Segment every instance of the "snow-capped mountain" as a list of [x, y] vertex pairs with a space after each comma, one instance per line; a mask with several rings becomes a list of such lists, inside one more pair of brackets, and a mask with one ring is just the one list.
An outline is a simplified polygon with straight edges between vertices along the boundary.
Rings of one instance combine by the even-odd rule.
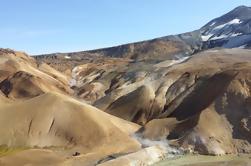
[[210, 48], [220, 47], [227, 48], [233, 48], [237, 47], [244, 48], [251, 48], [251, 7], [244, 6], [240, 6], [226, 14], [220, 17], [214, 19], [201, 28], [197, 30], [190, 32], [180, 34], [176, 35], [171, 35], [144, 41], [132, 43], [125, 44], [117, 46], [107, 48], [103, 48], [95, 50], [84, 51], [68, 53], [58, 53], [54, 54], [42, 55], [36, 57], [37, 59], [41, 59], [48, 58], [48, 61], [52, 60], [56, 57], [60, 57], [60, 55], [62, 59], [67, 59], [71, 58], [73, 60], [79, 61], [79, 59], [84, 59], [95, 56], [99, 57], [105, 56], [112, 57], [127, 58], [137, 60], [143, 60], [156, 61], [166, 59], [172, 60], [176, 60], [180, 58], [185, 58], [203, 50]]
[[227, 48], [241, 47], [244, 48], [249, 47], [251, 44], [251, 7], [241, 6], [239, 7], [238, 7], [226, 14], [211, 21], [200, 29], [201, 34], [201, 38], [204, 44], [203, 43], [204, 48], [224, 47]]

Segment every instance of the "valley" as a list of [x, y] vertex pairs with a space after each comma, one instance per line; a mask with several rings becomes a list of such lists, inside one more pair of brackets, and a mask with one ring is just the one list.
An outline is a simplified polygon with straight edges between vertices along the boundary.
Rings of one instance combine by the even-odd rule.
[[240, 6], [226, 14], [211, 21], [201, 28], [195, 31], [112, 47], [86, 51], [66, 53], [59, 53], [31, 56], [23, 52], [0, 48], [0, 166], [41, 166], [101, 166], [116, 165], [127, 166], [154, 165], [158, 166], [171, 165], [177, 166], [189, 165], [193, 166], [202, 165], [206, 166], [227, 165], [251, 166], [251, 49], [251, 7]]

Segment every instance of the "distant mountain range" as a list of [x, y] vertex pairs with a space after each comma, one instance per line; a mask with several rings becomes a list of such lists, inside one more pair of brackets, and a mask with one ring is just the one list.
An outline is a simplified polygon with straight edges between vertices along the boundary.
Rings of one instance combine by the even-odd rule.
[[36, 57], [39, 59], [61, 57], [69, 58], [78, 59], [78, 60], [89, 55], [94, 54], [100, 56], [104, 56], [134, 59], [135, 60], [151, 60], [176, 59], [180, 57], [192, 55], [192, 54], [206, 49], [218, 47], [229, 48], [233, 48], [237, 47], [244, 48], [249, 48], [251, 45], [251, 8], [246, 6], [240, 6], [226, 14], [220, 17], [214, 19], [198, 30], [191, 32], [175, 35], [167, 36], [150, 40], [127, 44], [122, 45], [113, 47], [105, 48], [95, 50], [78, 52], [66, 53], [59, 53], [43, 55]]

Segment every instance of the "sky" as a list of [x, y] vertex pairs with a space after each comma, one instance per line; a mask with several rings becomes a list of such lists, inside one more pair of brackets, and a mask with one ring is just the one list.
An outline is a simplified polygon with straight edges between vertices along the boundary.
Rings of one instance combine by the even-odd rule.
[[67, 52], [80, 51], [101, 48], [150, 39], [158, 37], [186, 32], [198, 29], [211, 20], [228, 12], [238, 6], [243, 5], [251, 6], [251, 0], [0, 0], [1, 4], [0, 17], [0, 47], [13, 49], [26, 52], [31, 55], [59, 52]]

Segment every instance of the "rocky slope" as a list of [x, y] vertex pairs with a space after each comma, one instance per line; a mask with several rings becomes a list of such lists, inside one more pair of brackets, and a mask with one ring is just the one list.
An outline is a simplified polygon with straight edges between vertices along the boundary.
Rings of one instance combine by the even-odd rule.
[[[166, 60], [158, 62], [147, 62], [121, 61], [121, 59], [114, 59], [111, 67], [111, 61], [105, 59], [102, 64], [98, 62], [87, 63], [83, 65], [75, 67], [73, 71], [76, 79], [74, 87], [78, 92], [78, 96], [104, 111], [115, 116], [137, 123], [144, 126], [139, 132], [143, 137], [155, 140], [168, 138], [174, 145], [179, 146], [196, 151], [202, 154], [221, 154], [250, 152], [250, 133], [248, 103], [250, 95], [249, 79], [250, 57], [250, 51], [241, 49], [214, 49], [195, 54], [191, 57], [178, 60]], [[214, 125], [208, 126], [212, 121]]]
[[[220, 17], [215, 19], [196, 31], [179, 35], [169, 36], [146, 41], [109, 48], [89, 51], [62, 54], [46, 55], [35, 57], [39, 61], [47, 61], [53, 66], [60, 59], [67, 61], [72, 70], [71, 86], [75, 91], [74, 95], [108, 113], [143, 126], [141, 133], [152, 139], [168, 138], [177, 145], [192, 149], [204, 154], [220, 154], [244, 152], [250, 152], [250, 132], [248, 104], [250, 93], [249, 81], [250, 51], [241, 49], [224, 49], [220, 48], [210, 49], [216, 47], [230, 48], [248, 46], [249, 42], [249, 33], [250, 7], [241, 6]], [[146, 130], [148, 125], [153, 120], [160, 129], [160, 133]], [[206, 127], [208, 117], [216, 123], [211, 129]], [[170, 122], [171, 127], [164, 128], [161, 123], [168, 124], [170, 118], [175, 120]], [[82, 64], [75, 63], [76, 59], [85, 59]], [[57, 68], [65, 73], [63, 68]], [[220, 129], [214, 131], [215, 127]], [[156, 133], [151, 136], [151, 132]]]
[[[129, 63], [115, 65], [111, 70], [109, 66], [101, 71], [98, 64], [85, 64], [91, 66], [92, 72], [87, 72], [88, 68], [74, 68], [79, 74], [77, 87], [93, 87], [91, 88], [86, 88], [80, 93], [84, 93], [83, 98], [102, 110], [108, 113], [124, 119], [144, 126], [141, 131], [144, 137], [151, 139], [160, 139], [167, 138], [177, 145], [186, 148], [191, 148], [203, 154], [218, 154], [250, 152], [251, 148], [250, 143], [250, 129], [249, 122], [250, 112], [248, 106], [250, 95], [250, 71], [251, 59], [249, 50], [237, 49], [225, 49], [221, 50], [210, 50], [193, 55], [190, 59], [184, 59], [184, 62], [167, 60], [159, 63], [137, 63], [133, 62]], [[214, 125], [207, 126], [213, 122]], [[89, 97], [94, 95], [95, 98]]]

